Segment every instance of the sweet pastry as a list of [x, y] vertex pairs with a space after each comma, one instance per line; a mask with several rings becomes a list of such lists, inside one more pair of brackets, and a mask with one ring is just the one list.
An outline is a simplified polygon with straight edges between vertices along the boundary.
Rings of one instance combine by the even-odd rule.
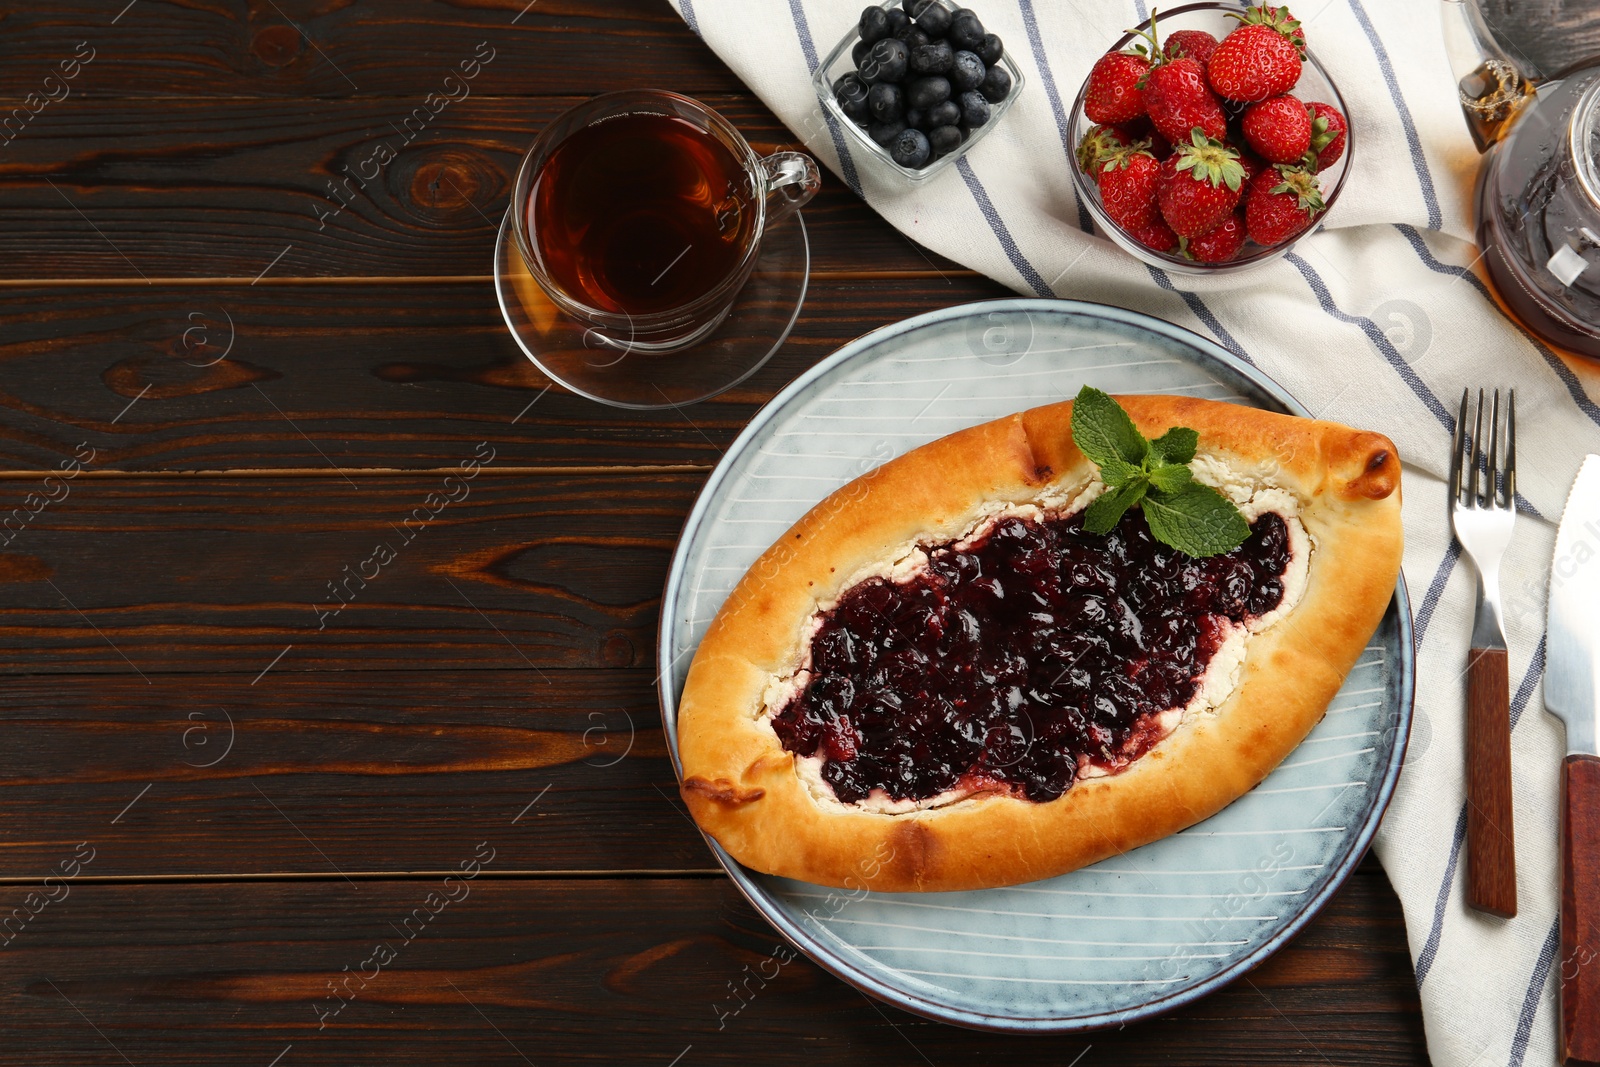
[[1152, 438], [1177, 425], [1199, 432], [1192, 477], [1223, 492], [1250, 525], [1249, 537], [1233, 550], [1197, 559], [1154, 539], [1142, 508], [1129, 509], [1106, 535], [1086, 531], [1084, 511], [1107, 487], [1072, 437], [1072, 402], [1037, 408], [944, 437], [878, 468], [821, 501], [753, 564], [711, 625], [694, 658], [678, 708], [683, 796], [698, 824], [747, 867], [811, 882], [889, 891], [938, 891], [993, 887], [1053, 876], [1166, 836], [1213, 814], [1258, 784], [1315, 726], [1384, 615], [1402, 558], [1398, 453], [1382, 434], [1183, 396], [1118, 397], [1140, 431]]

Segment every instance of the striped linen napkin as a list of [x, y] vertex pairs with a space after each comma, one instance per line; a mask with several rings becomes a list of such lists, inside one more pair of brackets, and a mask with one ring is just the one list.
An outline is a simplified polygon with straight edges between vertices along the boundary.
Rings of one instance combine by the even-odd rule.
[[[1323, 228], [1283, 260], [1234, 278], [1194, 279], [1147, 268], [1086, 230], [1069, 175], [1068, 109], [1096, 56], [1127, 27], [1147, 18], [1145, 0], [974, 0], [975, 10], [1024, 70], [1028, 85], [1002, 123], [956, 165], [916, 188], [884, 174], [823, 117], [809, 81], [814, 68], [858, 17], [865, 0], [672, 0], [684, 19], [819, 158], [902, 233], [1027, 295], [1077, 298], [1141, 310], [1213, 338], [1285, 386], [1320, 417], [1383, 431], [1405, 457], [1406, 578], [1413, 597], [1418, 655], [1416, 718], [1406, 767], [1375, 847], [1403, 905], [1432, 1061], [1440, 1067], [1555, 1062], [1558, 928], [1557, 803], [1563, 733], [1542, 709], [1544, 600], [1556, 523], [1582, 454], [1599, 440], [1600, 411], [1584, 382], [1560, 358], [1501, 315], [1473, 266], [1471, 190], [1479, 160], [1465, 128], [1442, 47], [1438, 0], [1298, 0], [1294, 5], [1314, 50], [1342, 89], [1358, 141], [1353, 172]], [[1463, 388], [1501, 385], [1518, 390], [1521, 514], [1503, 577], [1510, 650], [1520, 915], [1510, 922], [1482, 916], [1464, 905], [1464, 678], [1476, 578], [1450, 534], [1444, 484], [1455, 405]]]

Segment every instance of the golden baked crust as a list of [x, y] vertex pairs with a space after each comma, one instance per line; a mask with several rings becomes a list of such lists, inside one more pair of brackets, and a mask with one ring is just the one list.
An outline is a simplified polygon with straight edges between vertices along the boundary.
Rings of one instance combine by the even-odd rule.
[[1207, 818], [1257, 785], [1315, 726], [1377, 627], [1393, 594], [1402, 552], [1398, 453], [1386, 436], [1187, 396], [1118, 397], [1142, 432], [1152, 438], [1179, 424], [1199, 431], [1201, 461], [1212, 456], [1249, 483], [1280, 486], [1300, 500], [1299, 518], [1314, 543], [1305, 593], [1290, 612], [1249, 640], [1237, 688], [1213, 713], [1189, 715], [1168, 736], [1116, 775], [1078, 780], [1057, 800], [1041, 803], [1004, 795], [978, 795], [941, 807], [893, 815], [816, 802], [762, 711], [766, 686], [796, 670], [802, 653], [801, 628], [818, 606], [836, 600], [849, 578], [903, 545], [947, 541], [969, 530], [985, 504], [1019, 503], [1089, 484], [1096, 471], [1070, 438], [1071, 402], [1036, 408], [934, 440], [839, 489], [807, 513], [752, 565], [710, 626], [691, 665], [677, 715], [684, 798], [697, 823], [742, 863], [757, 870], [826, 885], [892, 891], [949, 891], [1007, 885], [1058, 875], [1160, 838]]

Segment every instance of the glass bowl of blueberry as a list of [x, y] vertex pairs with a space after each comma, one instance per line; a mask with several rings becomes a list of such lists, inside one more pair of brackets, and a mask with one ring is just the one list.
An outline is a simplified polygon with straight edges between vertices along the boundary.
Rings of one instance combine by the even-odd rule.
[[997, 36], [987, 31], [976, 13], [946, 0], [887, 0], [864, 9], [858, 22], [819, 65], [813, 80], [821, 104], [867, 152], [910, 181], [924, 181], [957, 159], [996, 126], [1023, 87], [1023, 76]]
[[1185, 275], [1244, 270], [1281, 257], [1322, 224], [1350, 174], [1355, 135], [1347, 121], [1348, 110], [1330, 74], [1307, 46], [1307, 32], [1285, 3], [1245, 5], [1202, 3], [1153, 12], [1150, 19], [1118, 40], [1093, 65], [1072, 109], [1071, 132], [1077, 147], [1073, 177], [1080, 200], [1111, 241], [1149, 265]]

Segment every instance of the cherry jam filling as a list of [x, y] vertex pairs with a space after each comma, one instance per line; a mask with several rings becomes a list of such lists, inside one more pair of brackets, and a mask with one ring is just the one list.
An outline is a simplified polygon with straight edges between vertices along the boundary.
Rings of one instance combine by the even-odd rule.
[[928, 568], [903, 583], [873, 577], [847, 590], [812, 637], [810, 679], [771, 721], [786, 751], [824, 758], [820, 773], [843, 803], [861, 801], [880, 788], [892, 800], [923, 800], [957, 787], [1001, 791], [1041, 803], [1062, 795], [1080, 774], [1080, 758], [1114, 771], [1160, 740], [1159, 713], [1187, 705], [1229, 628], [1278, 607], [1291, 551], [1286, 520], [1269, 511], [1253, 522], [1251, 536], [1234, 551], [1198, 560], [1155, 541], [1136, 507], [1106, 536], [1084, 532], [1081, 516], [1002, 519], [977, 542], [959, 550], [952, 542], [930, 548]]

